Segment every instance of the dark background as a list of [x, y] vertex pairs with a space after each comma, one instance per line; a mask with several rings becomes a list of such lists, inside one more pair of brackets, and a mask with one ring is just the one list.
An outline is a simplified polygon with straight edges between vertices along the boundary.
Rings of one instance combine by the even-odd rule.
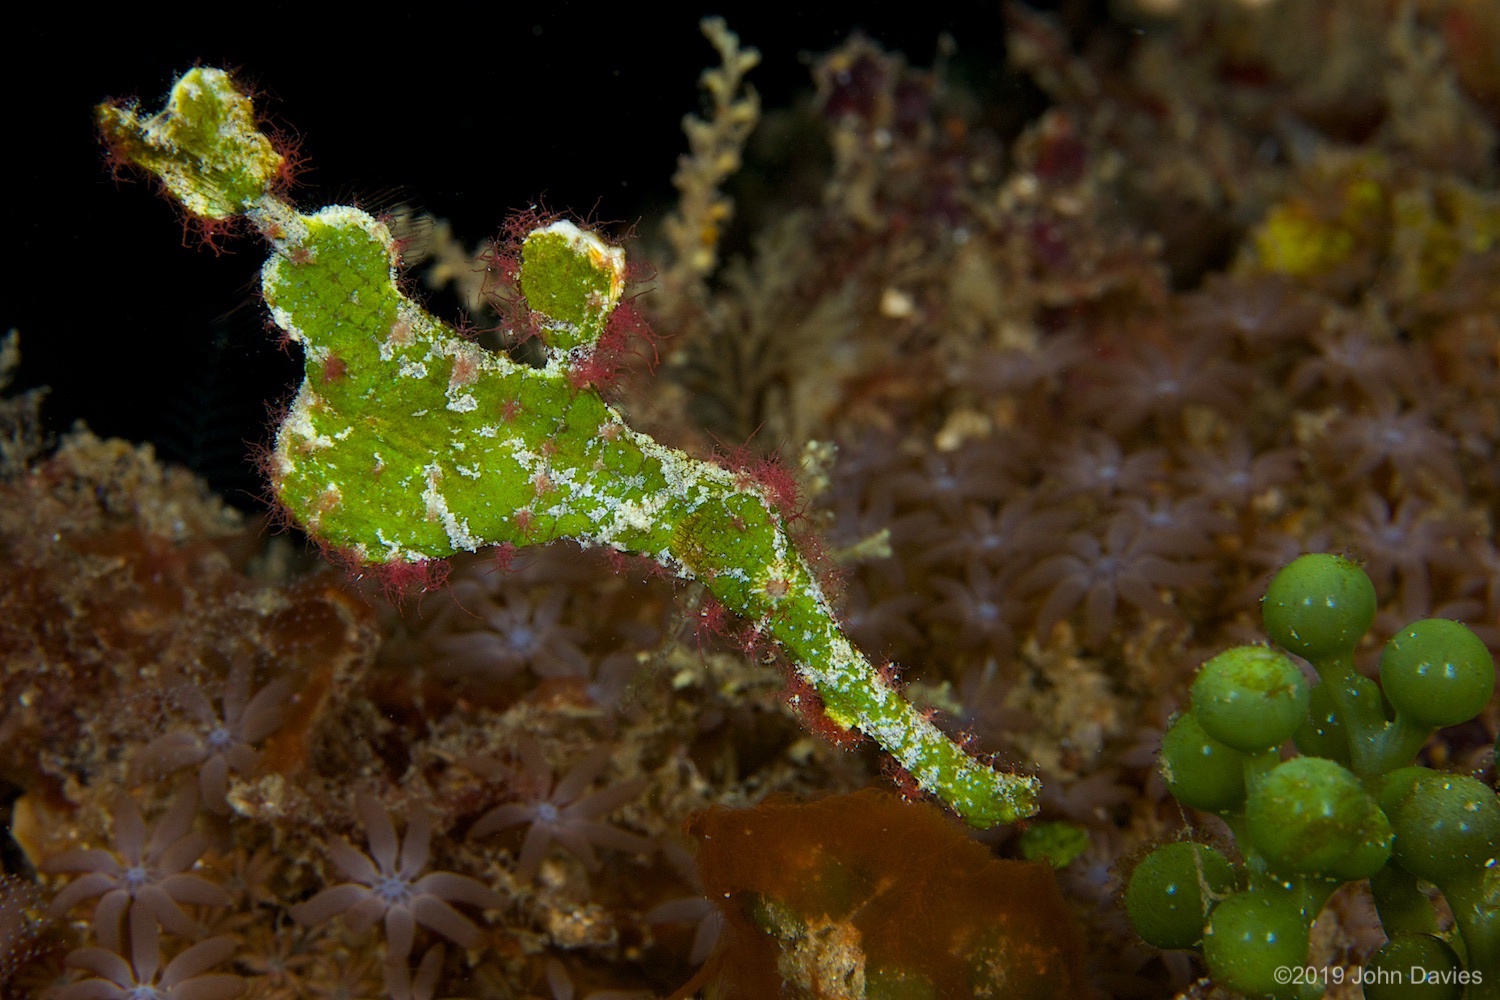
[[[81, 419], [100, 434], [154, 442], [163, 457], [193, 466], [234, 502], [251, 507], [258, 485], [247, 457], [250, 443], [267, 439], [267, 407], [288, 397], [299, 375], [296, 360], [274, 347], [255, 290], [262, 249], [252, 237], [231, 238], [218, 256], [185, 231], [178, 211], [141, 182], [116, 184], [102, 163], [90, 109], [104, 98], [136, 96], [154, 112], [176, 74], [196, 62], [232, 67], [261, 90], [272, 119], [298, 136], [309, 165], [296, 199], [305, 207], [354, 200], [375, 212], [404, 202], [447, 219], [470, 246], [497, 231], [506, 213], [544, 199], [549, 207], [630, 225], [657, 215], [674, 197], [669, 178], [684, 147], [682, 115], [701, 108], [697, 75], [715, 59], [692, 14], [664, 15], [654, 8], [555, 3], [540, 7], [434, 5], [376, 17], [370, 7], [342, 22], [312, 23], [297, 4], [215, 9], [225, 22], [199, 31], [172, 26], [169, 7], [117, 11], [113, 24], [42, 10], [31, 28], [12, 26], [1, 63], [9, 122], [4, 165], [9, 253], [0, 290], [0, 329], [20, 329], [23, 360], [17, 387], [52, 386], [44, 412], [54, 433]], [[811, 90], [808, 61], [860, 29], [918, 66], [930, 66], [941, 34], [951, 35], [966, 73], [981, 81], [1004, 65], [1004, 29], [999, 3], [818, 5], [778, 14], [765, 3], [713, 7], [764, 59], [750, 77], [766, 108], [784, 107]], [[1077, 24], [1100, 15], [1101, 3], [1079, 0], [1065, 12]]]

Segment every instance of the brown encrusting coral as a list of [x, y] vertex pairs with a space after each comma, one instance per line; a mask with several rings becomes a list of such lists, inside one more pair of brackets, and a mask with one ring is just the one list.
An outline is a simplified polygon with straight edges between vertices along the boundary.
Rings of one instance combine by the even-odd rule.
[[[954, 969], [982, 952], [1052, 995], [1204, 995], [1190, 958], [1151, 950], [1128, 930], [1115, 900], [1123, 871], [1152, 844], [1185, 835], [1222, 837], [1213, 817], [1184, 813], [1166, 793], [1153, 752], [1198, 663], [1259, 633], [1258, 600], [1270, 573], [1303, 550], [1340, 550], [1362, 561], [1382, 601], [1374, 634], [1428, 613], [1460, 618], [1500, 649], [1500, 219], [1496, 19], [1481, 0], [1283, 0], [1279, 3], [1139, 1], [1083, 36], [1019, 4], [1005, 8], [1010, 83], [1027, 77], [1041, 105], [1029, 121], [1011, 122], [955, 62], [928, 71], [860, 36], [815, 61], [810, 105], [766, 111], [745, 87], [756, 58], [718, 23], [708, 28], [725, 66], [704, 79], [712, 100], [677, 174], [681, 203], [644, 248], [661, 279], [634, 303], [666, 338], [660, 371], [631, 370], [617, 399], [637, 426], [700, 454], [748, 440], [739, 466], [773, 459], [799, 479], [801, 522], [822, 548], [849, 632], [868, 653], [898, 663], [909, 695], [979, 751], [1043, 779], [1043, 818], [1081, 837], [1051, 851], [1058, 877], [1019, 864], [1042, 834], [1002, 831], [966, 840], [928, 806], [854, 791], [878, 776], [878, 754], [810, 739], [794, 717], [784, 678], [702, 594], [568, 546], [455, 560], [447, 586], [393, 607], [369, 582], [328, 570], [281, 535], [268, 537], [148, 449], [76, 431], [50, 447], [39, 439], [36, 391], [0, 407], [0, 774], [11, 812], [0, 903], [0, 991], [9, 996], [240, 995], [247, 998], [668, 996], [702, 972], [707, 996], [866, 997], [892, 970], [929, 962], [938, 997], [973, 995]], [[1315, 931], [1312, 962], [1359, 966], [1380, 941], [1358, 889], [1337, 896]], [[1493, 704], [1476, 723], [1439, 735], [1423, 753], [1436, 767], [1482, 769], [1500, 720]], [[433, 280], [461, 280], [469, 307], [485, 308], [465, 254], [438, 238]], [[13, 336], [0, 343], [0, 388], [16, 364]], [[892, 924], [908, 893], [923, 916]]]

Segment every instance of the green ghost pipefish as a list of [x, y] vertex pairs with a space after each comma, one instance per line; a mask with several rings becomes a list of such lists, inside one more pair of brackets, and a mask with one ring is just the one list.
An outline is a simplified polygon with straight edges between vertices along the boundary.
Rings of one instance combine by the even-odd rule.
[[816, 693], [834, 724], [872, 736], [929, 793], [936, 795], [973, 826], [985, 828], [1034, 813], [1037, 781], [1001, 772], [971, 757], [907, 702], [844, 636], [827, 599], [766, 492], [749, 477], [668, 448], [633, 430], [581, 375], [586, 371], [624, 285], [624, 251], [566, 221], [535, 228], [523, 241], [518, 282], [539, 327], [545, 363], [536, 368], [475, 346], [403, 294], [397, 283], [398, 250], [387, 226], [359, 209], [339, 205], [304, 215], [275, 193], [284, 158], [257, 128], [251, 103], [222, 70], [195, 67], [175, 83], [164, 111], [146, 118], [129, 104], [99, 107], [101, 132], [118, 158], [154, 174], [192, 215], [213, 222], [244, 216], [272, 246], [261, 284], [275, 323], [304, 350], [305, 378], [276, 436], [269, 469], [279, 500], [319, 542], [372, 564], [416, 563], [496, 544], [537, 545], [564, 538], [651, 558], [678, 576], [701, 581], [714, 597], [782, 651]]

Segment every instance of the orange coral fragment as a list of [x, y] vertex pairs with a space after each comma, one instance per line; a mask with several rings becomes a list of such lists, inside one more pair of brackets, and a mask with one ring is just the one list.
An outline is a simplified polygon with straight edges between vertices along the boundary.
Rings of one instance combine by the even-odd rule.
[[854, 998], [888, 994], [952, 997], [1046, 998], [1075, 995], [1081, 960], [1079, 936], [1047, 864], [997, 859], [936, 808], [872, 789], [804, 804], [774, 798], [748, 810], [715, 809], [694, 818], [688, 828], [699, 840], [698, 866], [707, 895], [724, 909], [728, 930], [714, 959], [677, 996], [705, 987], [710, 998]]

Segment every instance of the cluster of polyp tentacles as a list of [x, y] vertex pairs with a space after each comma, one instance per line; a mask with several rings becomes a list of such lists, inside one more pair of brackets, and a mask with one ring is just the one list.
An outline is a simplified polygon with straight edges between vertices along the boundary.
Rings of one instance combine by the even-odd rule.
[[532, 230], [522, 244], [519, 283], [545, 351], [536, 368], [481, 349], [418, 307], [397, 285], [397, 251], [388, 227], [362, 211], [340, 205], [304, 215], [274, 193], [284, 159], [256, 126], [253, 107], [222, 71], [198, 67], [179, 79], [163, 112], [146, 118], [127, 105], [100, 108], [100, 125], [117, 158], [152, 172], [192, 215], [216, 221], [243, 216], [273, 245], [261, 286], [275, 322], [305, 353], [306, 377], [278, 433], [270, 470], [279, 500], [316, 540], [368, 564], [411, 566], [489, 545], [541, 544], [564, 538], [654, 560], [679, 577], [701, 580], [714, 597], [786, 656], [835, 726], [874, 737], [921, 789], [936, 795], [970, 823], [984, 828], [1034, 811], [1035, 780], [999, 772], [968, 755], [907, 702], [846, 638], [814, 573], [789, 537], [776, 504], [754, 480], [663, 446], [632, 429], [577, 373], [588, 369], [624, 287], [624, 253], [566, 221]]

